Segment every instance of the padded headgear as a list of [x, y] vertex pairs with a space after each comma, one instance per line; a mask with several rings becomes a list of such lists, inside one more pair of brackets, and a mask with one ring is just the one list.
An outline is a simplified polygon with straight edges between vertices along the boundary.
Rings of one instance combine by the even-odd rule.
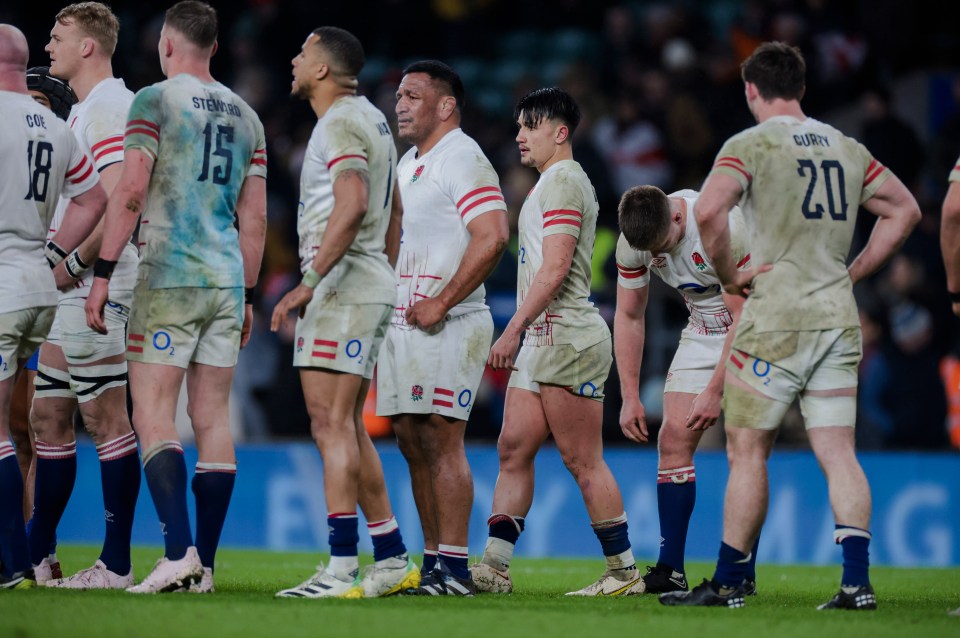
[[44, 94], [50, 102], [52, 111], [61, 119], [66, 120], [69, 115], [71, 108], [78, 100], [74, 92], [66, 82], [51, 75], [47, 66], [30, 67], [26, 72], [27, 88]]

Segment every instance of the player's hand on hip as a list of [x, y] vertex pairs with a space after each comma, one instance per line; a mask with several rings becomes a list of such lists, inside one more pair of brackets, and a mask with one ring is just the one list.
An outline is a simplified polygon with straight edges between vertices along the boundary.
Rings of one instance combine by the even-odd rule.
[[98, 277], [93, 279], [93, 284], [85, 304], [85, 311], [87, 323], [90, 328], [101, 334], [107, 334], [107, 328], [104, 319], [104, 308], [108, 299], [109, 289], [109, 283], [107, 279]]
[[68, 291], [73, 289], [76, 285], [77, 280], [72, 277], [68, 274], [65, 265], [67, 261], [63, 261], [56, 266], [52, 271], [55, 279], [55, 283], [59, 291]]
[[253, 308], [251, 304], [244, 304], [244, 318], [241, 333], [240, 349], [244, 348], [248, 343], [252, 332], [253, 314]]
[[286, 321], [290, 312], [294, 310], [298, 310], [298, 315], [302, 318], [306, 307], [313, 298], [314, 289], [304, 285], [302, 283], [286, 294], [275, 307], [271, 319], [271, 331], [276, 332], [281, 328]]
[[686, 419], [686, 427], [690, 430], [700, 431], [705, 430], [715, 425], [719, 418], [721, 412], [722, 392], [718, 392], [710, 388], [702, 392], [697, 396], [692, 404]]
[[624, 398], [620, 415], [620, 427], [625, 437], [634, 442], [639, 443], [647, 442], [649, 435], [646, 422], [644, 407], [637, 397], [631, 398]]
[[433, 332], [433, 328], [438, 327], [439, 323], [447, 319], [447, 309], [444, 303], [435, 298], [428, 298], [418, 301], [406, 309], [405, 316], [406, 322], [412, 326], [416, 327], [428, 332]]
[[727, 294], [749, 297], [754, 278], [759, 274], [768, 272], [773, 269], [773, 264], [766, 264], [756, 268], [752, 268], [737, 272], [734, 279], [723, 286], [724, 290]]
[[487, 365], [496, 370], [503, 369], [518, 370], [514, 365], [514, 356], [517, 350], [519, 343], [520, 335], [513, 332], [508, 328], [494, 344], [488, 356]]

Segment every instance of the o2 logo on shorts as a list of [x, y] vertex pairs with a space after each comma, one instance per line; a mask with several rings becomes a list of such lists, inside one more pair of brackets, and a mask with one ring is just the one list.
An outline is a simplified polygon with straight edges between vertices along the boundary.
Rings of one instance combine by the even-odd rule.
[[771, 367], [769, 363], [760, 359], [755, 359], [752, 367], [754, 374], [758, 377], [763, 379], [763, 385], [766, 386], [770, 384], [770, 377]]
[[413, 385], [411, 388], [411, 400], [418, 402], [424, 399], [424, 388], [420, 385]]
[[459, 393], [458, 398], [458, 402], [459, 406], [468, 410], [469, 411], [471, 409], [472, 393], [470, 389], [464, 389]]
[[164, 331], [159, 331], [153, 334], [152, 342], [155, 349], [161, 352], [167, 352], [168, 356], [173, 356], [175, 351], [170, 334]]
[[4, 357], [0, 356], [0, 370], [5, 371], [7, 371], [8, 367], [7, 362], [2, 358]]
[[579, 391], [579, 395], [585, 397], [592, 398], [596, 397], [598, 389], [596, 385], [591, 382], [586, 382], [581, 385]]
[[345, 344], [345, 353], [349, 359], [355, 359], [358, 365], [363, 363], [364, 357], [362, 354], [362, 342], [358, 339], [352, 339]]

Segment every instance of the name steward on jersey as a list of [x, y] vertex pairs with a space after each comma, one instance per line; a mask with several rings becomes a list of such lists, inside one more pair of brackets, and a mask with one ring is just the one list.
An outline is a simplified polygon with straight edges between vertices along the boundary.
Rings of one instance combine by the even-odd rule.
[[211, 98], [193, 97], [192, 102], [195, 109], [213, 112], [225, 112], [236, 117], [241, 117], [241, 111], [236, 105], [216, 98]]

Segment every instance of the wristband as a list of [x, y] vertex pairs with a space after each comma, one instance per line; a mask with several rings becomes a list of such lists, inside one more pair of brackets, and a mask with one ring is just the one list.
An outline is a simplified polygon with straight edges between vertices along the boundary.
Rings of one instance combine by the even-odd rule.
[[117, 264], [117, 261], [112, 261], [98, 258], [94, 266], [94, 274], [95, 278], [102, 278], [109, 281]]
[[948, 293], [951, 303], [960, 303], [960, 292], [952, 292], [948, 290]]
[[309, 267], [303, 276], [301, 283], [306, 286], [313, 289], [317, 287], [321, 280], [320, 275], [311, 267]]
[[49, 240], [46, 244], [44, 251], [44, 255], [51, 269], [52, 269], [62, 261], [67, 255], [66, 251], [52, 240]]
[[89, 270], [90, 266], [83, 261], [77, 250], [75, 250], [69, 254], [64, 263], [68, 275], [74, 279], [79, 279]]
[[250, 305], [254, 302], [252, 300], [253, 296], [253, 293], [254, 287], [244, 288], [244, 305]]

